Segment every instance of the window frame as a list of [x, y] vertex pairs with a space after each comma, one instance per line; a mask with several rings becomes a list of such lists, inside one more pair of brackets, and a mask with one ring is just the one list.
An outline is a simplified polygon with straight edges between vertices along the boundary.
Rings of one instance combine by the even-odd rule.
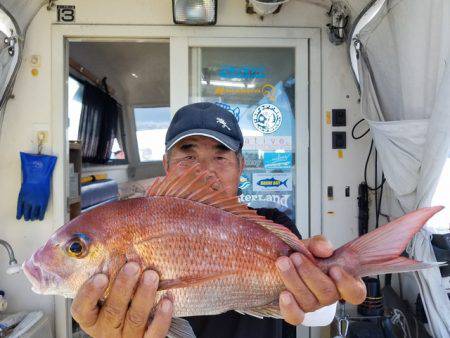
[[[82, 85], [83, 85], [83, 80], [81, 79], [77, 76], [70, 72], [69, 71], [68, 80], [71, 78]], [[68, 119], [67, 128], [68, 130], [70, 126], [69, 111], [69, 97], [67, 100], [67, 117]], [[68, 95], [69, 87], [69, 81], [67, 84], [67, 93]], [[69, 135], [68, 137], [69, 133], [67, 129], [67, 138], [70, 142]], [[81, 110], [80, 112], [80, 119], [81, 117]], [[81, 101], [81, 107], [82, 105], [82, 99]]]
[[135, 151], [136, 155], [137, 163], [142, 166], [162, 163], [162, 159], [160, 160], [141, 161], [140, 155], [139, 152], [139, 145], [137, 137], [137, 130], [135, 114], [135, 109], [138, 108], [168, 108], [171, 119], [174, 116], [171, 112], [170, 102], [169, 104], [158, 103], [157, 104], [153, 103], [151, 104], [135, 104], [131, 105], [131, 114], [133, 126], [133, 139], [135, 143]]

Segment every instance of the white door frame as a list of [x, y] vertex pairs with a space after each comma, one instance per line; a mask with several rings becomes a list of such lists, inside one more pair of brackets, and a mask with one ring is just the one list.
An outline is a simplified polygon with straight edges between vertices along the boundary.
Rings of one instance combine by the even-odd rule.
[[[170, 39], [170, 99], [172, 111], [188, 103], [189, 87], [188, 83], [189, 45], [197, 45], [202, 42], [209, 46], [219, 39], [230, 42], [230, 46], [236, 47], [248, 38], [245, 47], [252, 40], [265, 46], [285, 46], [294, 43], [296, 50], [296, 72], [298, 72], [298, 60], [302, 48], [307, 47], [309, 52], [309, 80], [296, 86], [296, 107], [302, 106], [296, 113], [304, 114], [308, 123], [297, 125], [297, 135], [310, 142], [302, 142], [301, 147], [309, 147], [309, 151], [303, 149], [309, 156], [307, 163], [300, 158], [298, 162], [304, 168], [298, 168], [297, 172], [305, 170], [309, 172], [309, 180], [300, 182], [298, 186], [309, 191], [309, 199], [304, 201], [297, 198], [297, 204], [309, 205], [297, 219], [301, 220], [300, 228], [304, 238], [322, 233], [321, 179], [322, 175], [321, 154], [321, 96], [321, 32], [319, 28], [240, 27], [203, 27], [132, 25], [76, 25], [52, 24], [52, 75], [51, 79], [52, 109], [52, 144], [53, 152], [59, 159], [54, 170], [52, 195], [53, 205], [53, 228], [57, 228], [67, 220], [68, 172], [69, 151], [66, 133], [67, 123], [67, 94], [68, 60], [67, 47], [69, 41], [135, 41], [159, 38]], [[61, 297], [55, 297], [55, 332], [57, 337], [66, 338], [71, 324], [67, 301]], [[311, 333], [309, 329], [301, 326], [299, 331], [304, 337]], [[306, 74], [298, 74], [297, 79], [307, 79]], [[301, 97], [302, 93], [310, 92], [308, 97]], [[300, 85], [309, 86], [306, 91]]]

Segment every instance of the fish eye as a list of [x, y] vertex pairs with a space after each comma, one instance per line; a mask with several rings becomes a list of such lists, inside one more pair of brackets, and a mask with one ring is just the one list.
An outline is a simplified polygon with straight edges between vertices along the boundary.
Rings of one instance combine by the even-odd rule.
[[86, 245], [80, 238], [76, 238], [71, 240], [70, 240], [66, 246], [66, 251], [68, 255], [77, 258], [81, 258], [85, 255], [86, 251]]

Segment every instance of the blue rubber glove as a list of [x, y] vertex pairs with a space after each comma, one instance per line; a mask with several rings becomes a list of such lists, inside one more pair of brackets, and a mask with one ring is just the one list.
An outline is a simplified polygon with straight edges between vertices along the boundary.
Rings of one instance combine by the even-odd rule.
[[50, 193], [50, 183], [52, 174], [58, 157], [46, 155], [37, 155], [20, 152], [23, 181], [17, 202], [17, 213], [16, 218], [19, 219], [24, 216], [25, 221], [43, 220], [47, 206]]

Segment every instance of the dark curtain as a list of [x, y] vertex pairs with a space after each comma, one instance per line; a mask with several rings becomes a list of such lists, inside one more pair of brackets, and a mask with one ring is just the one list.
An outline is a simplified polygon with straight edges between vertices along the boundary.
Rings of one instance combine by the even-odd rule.
[[82, 150], [83, 162], [100, 164], [104, 164], [108, 162], [110, 158], [114, 139], [117, 137], [119, 120], [119, 105], [108, 93], [97, 87], [85, 82], [80, 120], [78, 139], [82, 141]]

